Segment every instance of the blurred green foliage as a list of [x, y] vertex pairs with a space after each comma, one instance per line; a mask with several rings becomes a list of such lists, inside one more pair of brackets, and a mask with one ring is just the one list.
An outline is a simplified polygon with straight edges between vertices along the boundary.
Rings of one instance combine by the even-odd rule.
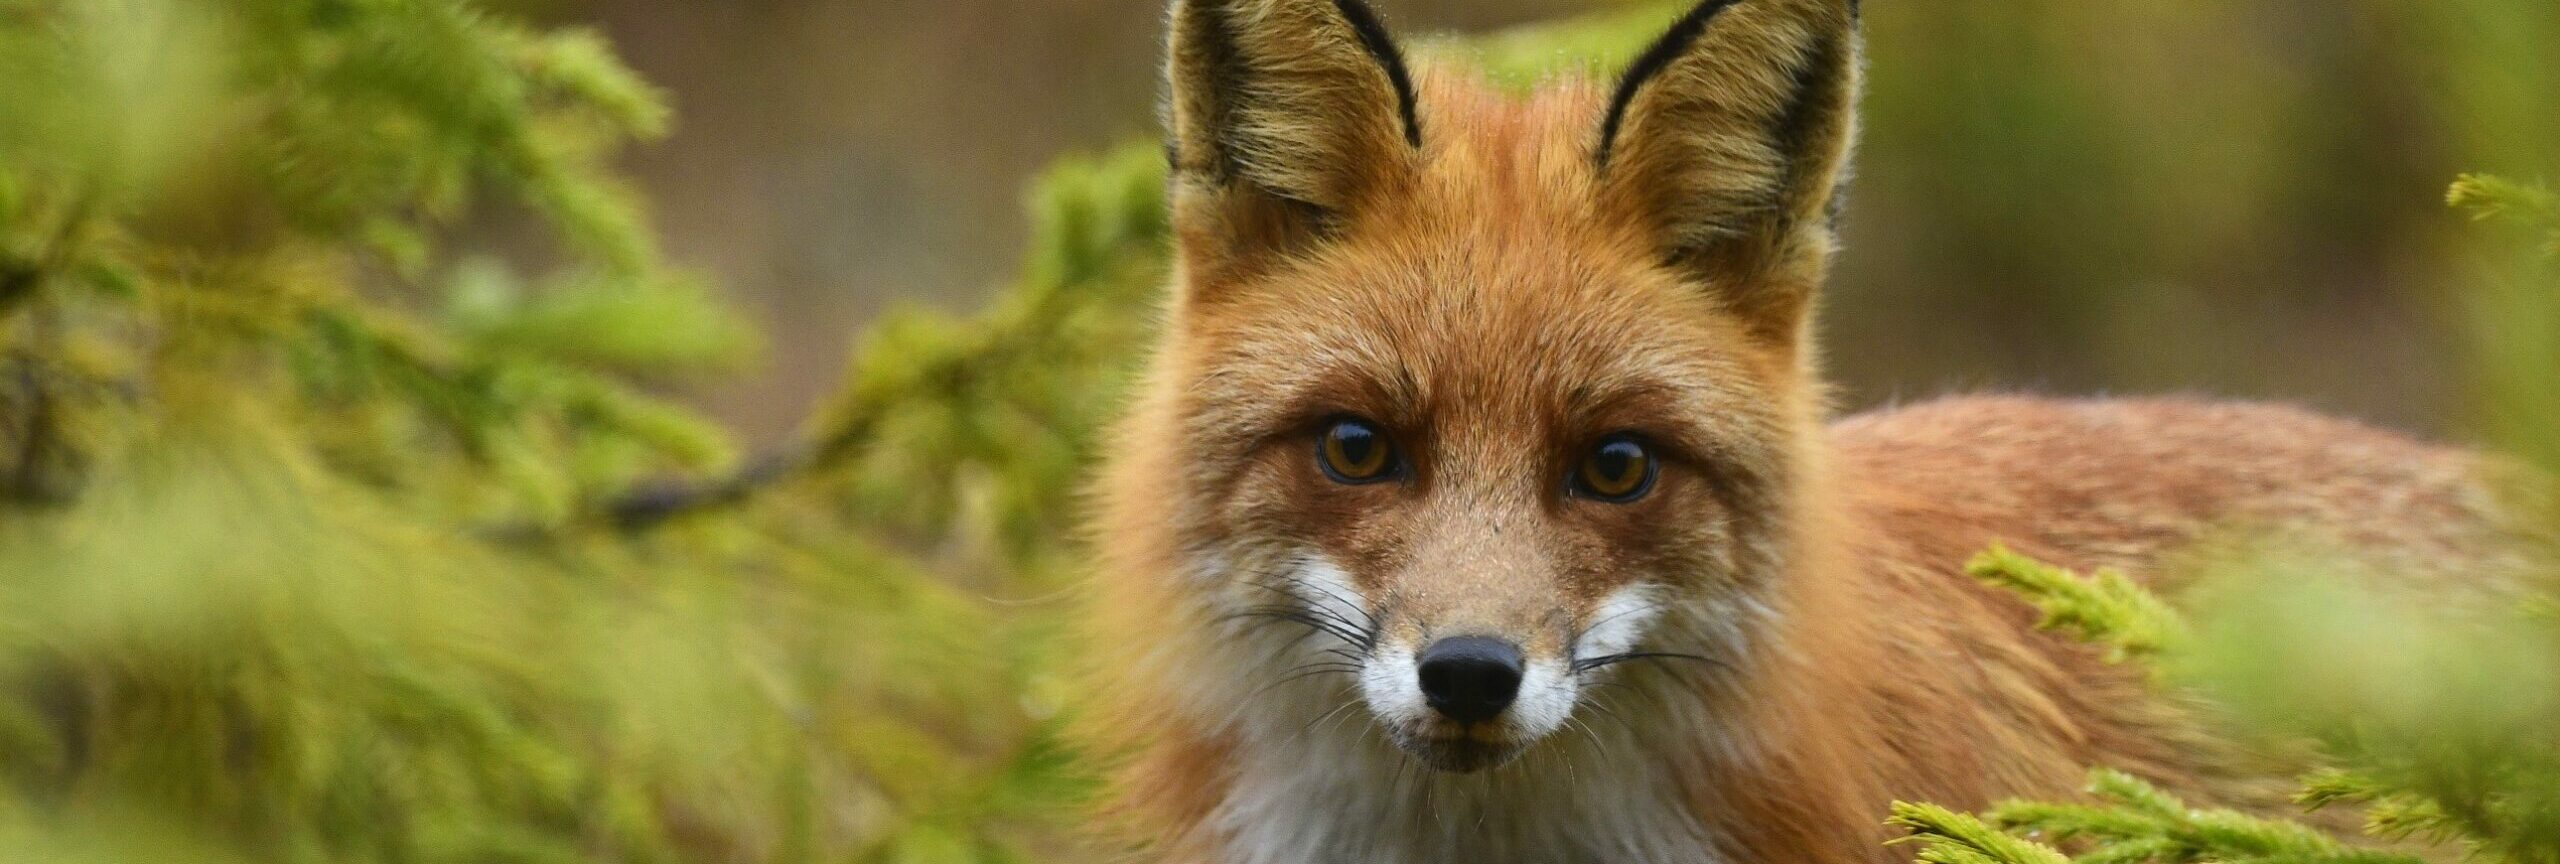
[[[1917, 858], [1928, 864], [2191, 864], [2197, 862], [2328, 864], [2420, 864], [2423, 858], [2354, 848], [2319, 830], [2285, 821], [2262, 818], [2227, 809], [2196, 809], [2128, 774], [2101, 769], [2091, 774], [2088, 803], [2007, 802], [1979, 817], [1928, 804], [1897, 802], [1890, 824], [1911, 832], [1906, 841], [1921, 845]], [[2090, 850], [2076, 857], [2065, 855], [2050, 844], [2086, 844]]]
[[[2155, 664], [2165, 687], [2213, 706], [2225, 734], [2263, 747], [2304, 746], [2317, 766], [2295, 800], [2306, 808], [2359, 807], [2367, 842], [2352, 845], [2304, 824], [2227, 810], [2197, 809], [2101, 765], [2083, 802], [2008, 801], [1977, 817], [1918, 803], [1899, 805], [1894, 818], [1933, 864], [2188, 864], [2192, 862], [2345, 862], [2411, 864], [2458, 854], [2467, 860], [2520, 864], [2560, 863], [2560, 601], [2560, 556], [2529, 548], [2517, 573], [2461, 573], [2465, 581], [2419, 584], [2277, 544], [2202, 568], [2191, 615], [2182, 615], [2115, 573], [2078, 576], [1995, 549], [1973, 563], [1975, 577], [2015, 591], [2045, 613], [2045, 625]], [[2474, 360], [2486, 430], [2533, 467], [2499, 474], [2515, 504], [2560, 536], [2549, 479], [2560, 475], [2560, 378], [2560, 211], [2547, 187], [2474, 174], [2453, 184], [2449, 203], [2482, 224], [2489, 265], [2475, 297]]]
[[[743, 461], [724, 432], [656, 389], [722, 374], [754, 353], [758, 336], [696, 278], [666, 265], [611, 160], [621, 144], [665, 129], [664, 104], [589, 32], [531, 30], [456, 0], [260, 0], [229, 4], [0, 0], [0, 610], [0, 859], [58, 861], [1006, 861], [1062, 847], [1079, 781], [1049, 733], [1063, 697], [1049, 672], [1050, 616], [1009, 614], [985, 594], [1054, 594], [1083, 434], [1107, 408], [1157, 282], [1160, 170], [1145, 152], [1060, 167], [1032, 202], [1044, 230], [1012, 299], [976, 320], [903, 313], [877, 328], [805, 452], [770, 464]], [[514, 211], [539, 230], [501, 250], [467, 246], [462, 223]]]
[[2531, 180], [2560, 170], [2560, 17], [2542, 0], [2165, 3], [2090, 3], [2071, 0], [1947, 0], [1867, 4], [1869, 68], [1865, 129], [1839, 268], [1824, 322], [1832, 365], [1855, 405], [1926, 396], [1948, 389], [2019, 386], [2068, 391], [2192, 391], [2294, 401], [2433, 433], [2463, 432], [2460, 347], [2471, 323], [2456, 301], [2477, 291], [2473, 237], [2433, 205], [2448, 180], [2467, 170]]
[[[1072, 859], [1079, 776], [1054, 734], [1068, 700], [1057, 623], [1072, 568], [1076, 480], [1148, 330], [1164, 270], [1161, 156], [1145, 145], [1061, 163], [1030, 192], [1032, 240], [1019, 276], [988, 310], [968, 317], [904, 308], [872, 326], [847, 362], [844, 383], [784, 453], [749, 460], [717, 426], [663, 394], [740, 368], [759, 340], [702, 279], [667, 265], [613, 160], [621, 147], [667, 129], [665, 103], [590, 32], [531, 29], [459, 0], [0, 0], [0, 785], [0, 859], [58, 861], [991, 861]], [[1936, 189], [1963, 230], [2044, 244], [2173, 167], [2112, 174], [2084, 170], [2125, 121], [2088, 106], [2087, 82], [2020, 73], [1992, 99], [1894, 123], [2022, 123], [2015, 185]], [[2552, 350], [2560, 295], [2522, 274], [2482, 302], [2485, 426], [2550, 464]], [[1622, 56], [1655, 32], [1672, 7], [1652, 5], [1460, 44], [1513, 83]], [[2497, 838], [2534, 815], [2493, 807], [2473, 821], [2393, 743], [2330, 796], [2366, 789], [2385, 821]], [[2547, 215], [2548, 199], [2483, 179], [2462, 200], [2506, 225]], [[2139, 595], [2105, 587], [2072, 600], [2091, 631], [2121, 632]], [[2218, 254], [2216, 222], [2164, 211], [2142, 217], [2157, 236], [2202, 227], [2198, 259]], [[2197, 212], [2214, 212], [2219, 174], [2181, 180]], [[2481, 120], [2481, 138], [2523, 141], [2548, 130]], [[2499, 118], [2535, 97], [2482, 82]], [[2068, 576], [2007, 563], [2022, 582], [2069, 588]], [[2527, 34], [2480, 50], [2486, 58], [2553, 44]], [[2060, 210], [1989, 206], [2021, 196], [2063, 196]], [[525, 225], [496, 248], [472, 224]], [[1917, 113], [1925, 98], [1887, 90], [1878, 100]], [[1946, 252], [2001, 269], [1999, 249]]]
[[[2150, 656], [2165, 671], [2166, 686], [2214, 706], [2227, 734], [2262, 745], [2306, 747], [2314, 766], [2294, 800], [2306, 810], [2360, 809], [2365, 839], [2348, 841], [2310, 824], [2265, 813], [2190, 806], [2128, 775], [2101, 768], [2093, 773], [2086, 801], [2004, 801], [1977, 817], [1918, 802], [1897, 805], [1893, 824], [1908, 830], [1932, 864], [2191, 864], [2196, 861], [2403, 864], [2452, 858], [2507, 864], [2560, 862], [2560, 642], [2560, 619], [2542, 611], [2560, 582], [2548, 568], [2527, 586], [2503, 586], [2505, 603], [2459, 611], [2443, 601], [2459, 587], [2373, 584], [2338, 578], [2338, 568], [2294, 553], [2227, 562], [2213, 578], [2190, 637], [2171, 641]], [[2021, 582], [1990, 575], [2041, 606], [2077, 608], [2075, 634], [2108, 644], [2190, 629], [2157, 601], [2088, 586], [2047, 568], [2058, 579]]]

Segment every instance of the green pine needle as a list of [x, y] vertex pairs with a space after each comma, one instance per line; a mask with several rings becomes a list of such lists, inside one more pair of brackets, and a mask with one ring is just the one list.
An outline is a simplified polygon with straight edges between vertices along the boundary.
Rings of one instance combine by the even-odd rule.
[[2015, 592], [2043, 613], [2038, 628], [2064, 632], [2082, 641], [2107, 646], [2109, 662], [2154, 658], [2184, 641], [2184, 626], [2177, 613], [2159, 598], [2115, 570], [2102, 570], [2085, 579], [2067, 570], [2047, 565], [1996, 545], [1967, 563], [1967, 572], [1980, 581]]

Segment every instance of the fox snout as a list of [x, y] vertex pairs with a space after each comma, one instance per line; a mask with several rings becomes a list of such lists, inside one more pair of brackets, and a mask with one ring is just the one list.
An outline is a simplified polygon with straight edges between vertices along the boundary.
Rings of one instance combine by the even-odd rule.
[[1502, 765], [1565, 724], [1581, 699], [1579, 683], [1562, 657], [1539, 656], [1509, 638], [1472, 635], [1440, 638], [1419, 646], [1383, 640], [1373, 651], [1359, 677], [1363, 701], [1386, 739], [1435, 770], [1465, 773]]
[[[1375, 623], [1357, 650], [1356, 675], [1361, 703], [1387, 740], [1433, 769], [1463, 773], [1501, 766], [1570, 723], [1601, 670], [1630, 655], [1662, 608], [1652, 588], [1630, 584], [1587, 611], [1512, 615], [1513, 627], [1477, 615], [1435, 614], [1427, 605], [1391, 601], [1375, 612], [1344, 613], [1318, 605], [1318, 615]], [[1476, 594], [1491, 593], [1492, 586], [1477, 586]], [[1324, 594], [1340, 598], [1345, 593], [1330, 588]], [[1348, 656], [1339, 648], [1332, 657]]]

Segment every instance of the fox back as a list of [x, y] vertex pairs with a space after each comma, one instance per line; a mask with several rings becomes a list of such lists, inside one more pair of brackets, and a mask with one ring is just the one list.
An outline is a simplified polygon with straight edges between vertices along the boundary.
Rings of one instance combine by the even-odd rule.
[[[2088, 763], [2119, 764], [2181, 789], [2225, 781], [2169, 714], [2147, 705], [2136, 677], [2029, 629], [2024, 611], [1963, 579], [1958, 565], [1994, 539], [2066, 563], [2145, 567], [2227, 519], [2326, 527], [2365, 546], [2452, 548], [2500, 529], [2462, 454], [2281, 409], [2157, 403], [1958, 402], [1830, 426], [1810, 328], [1853, 138], [1860, 49], [1855, 0], [1709, 0], [1686, 13], [1612, 85], [1566, 78], [1514, 98], [1453, 64], [1412, 65], [1358, 0], [1178, 0], [1171, 13], [1168, 113], [1177, 263], [1164, 336], [1129, 417], [1111, 437], [1099, 504], [1100, 569], [1088, 628], [1101, 684], [1088, 732], [1115, 764], [1112, 818], [1164, 860], [1199, 862], [1736, 862], [1892, 860], [1878, 824], [1895, 796], [1963, 803], [2067, 788]], [[2128, 502], [2104, 514], [2038, 517], [2103, 499]]]

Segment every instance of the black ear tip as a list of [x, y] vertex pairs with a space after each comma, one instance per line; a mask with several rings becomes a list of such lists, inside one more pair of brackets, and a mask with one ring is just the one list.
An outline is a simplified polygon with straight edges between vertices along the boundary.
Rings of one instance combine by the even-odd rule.
[[1418, 148], [1421, 143], [1417, 112], [1415, 88], [1400, 50], [1375, 11], [1363, 0], [1333, 0], [1337, 11], [1352, 28], [1364, 50], [1376, 61], [1388, 78], [1398, 97], [1400, 117], [1408, 144]]
[[1684, 54], [1704, 34], [1712, 20], [1727, 8], [1735, 4], [1736, 0], [1701, 0], [1671, 26], [1665, 34], [1650, 45], [1631, 62], [1615, 88], [1603, 125], [1595, 160], [1604, 165], [1608, 162], [1629, 105], [1643, 86]]

